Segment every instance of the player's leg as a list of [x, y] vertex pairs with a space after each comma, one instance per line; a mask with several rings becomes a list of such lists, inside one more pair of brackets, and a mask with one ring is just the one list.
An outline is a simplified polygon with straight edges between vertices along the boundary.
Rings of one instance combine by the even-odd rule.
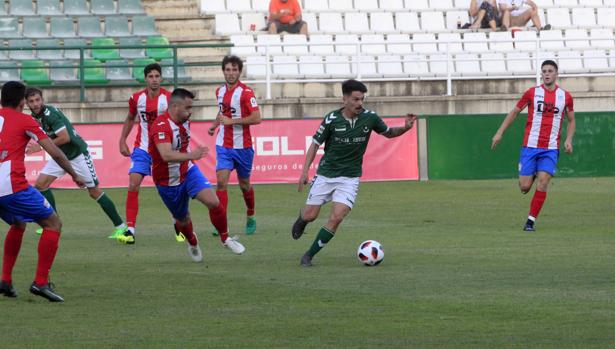
[[45, 298], [52, 302], [63, 302], [64, 300], [60, 295], [55, 292], [54, 287], [49, 281], [49, 273], [52, 267], [58, 249], [61, 229], [62, 225], [58, 216], [54, 213], [48, 217], [37, 221], [38, 224], [43, 228], [43, 232], [40, 238], [38, 246], [38, 259], [35, 279], [30, 288], [30, 292], [34, 294]]
[[300, 210], [299, 216], [296, 220], [292, 227], [291, 232], [293, 239], [299, 239], [303, 235], [305, 228], [307, 224], [314, 221], [318, 216], [322, 205], [316, 204], [313, 205], [307, 204]]
[[243, 195], [244, 201], [246, 205], [246, 234], [249, 235], [253, 234], [256, 230], [255, 207], [255, 202], [254, 189], [250, 182], [250, 179], [254, 156], [254, 150], [251, 148], [236, 150], [235, 153], [235, 166], [237, 173], [239, 185]]
[[[136, 232], [136, 223], [139, 207], [139, 202], [138, 197], [141, 184], [145, 176], [151, 175], [151, 156], [145, 151], [136, 147], [131, 156], [131, 166], [129, 170], [129, 182], [127, 194], [125, 211], [126, 223], [131, 234], [134, 236]], [[111, 236], [108, 238], [118, 238], [115, 236]]]
[[6, 297], [15, 298], [17, 294], [12, 285], [12, 272], [22, 244], [23, 235], [26, 228], [26, 223], [17, 221], [14, 220], [5, 216], [5, 211], [0, 207], [0, 213], [5, 221], [12, 222], [6, 235], [4, 243], [4, 251], [2, 261], [2, 272], [0, 280], [0, 293]]
[[35, 183], [35, 188], [45, 197], [53, 209], [57, 212], [55, 198], [50, 187], [51, 185], [58, 177], [47, 174], [41, 172], [37, 179]]
[[114, 227], [113, 235], [123, 235], [127, 230], [127, 226], [119, 214], [117, 210], [116, 206], [109, 196], [97, 186], [93, 186], [95, 187], [88, 188], [89, 196], [97, 202], [103, 211], [111, 221]]
[[[216, 177], [217, 183], [216, 190], [216, 194], [226, 213], [228, 206], [228, 194], [227, 187], [231, 172], [235, 167], [231, 152], [232, 150], [220, 146], [216, 146]], [[216, 228], [211, 235], [218, 236], [218, 231]]]
[[551, 179], [555, 174], [557, 167], [557, 163], [559, 155], [559, 150], [542, 150], [537, 158], [537, 183], [535, 191], [530, 204], [530, 209], [526, 223], [523, 230], [530, 231], [534, 231], [535, 229], [534, 224], [546, 200], [548, 187]]
[[299, 216], [293, 225], [291, 232], [293, 239], [297, 240], [302, 236], [308, 223], [313, 221], [317, 218], [320, 211], [320, 207], [326, 203], [331, 201], [335, 186], [330, 183], [331, 179], [321, 176], [316, 176], [312, 182], [305, 207], [300, 212]]

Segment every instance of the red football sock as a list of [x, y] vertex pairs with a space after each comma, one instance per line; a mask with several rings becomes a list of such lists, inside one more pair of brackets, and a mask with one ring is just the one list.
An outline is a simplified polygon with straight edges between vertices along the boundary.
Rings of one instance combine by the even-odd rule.
[[191, 220], [189, 220], [186, 224], [182, 225], [181, 223], [177, 222], [176, 221], [176, 225], [188, 241], [190, 245], [194, 246], [198, 244], [198, 241], [195, 234], [194, 235], [193, 225]]
[[136, 221], [138, 213], [139, 207], [138, 197], [139, 191], [128, 191], [126, 201], [126, 223], [128, 227], [134, 228], [136, 225]]
[[226, 211], [228, 207], [228, 194], [227, 190], [217, 190], [216, 193], [217, 197], [218, 197], [220, 202]]
[[60, 236], [60, 232], [55, 231], [48, 229], [44, 229], [39, 241], [38, 248], [38, 261], [35, 279], [35, 283], [39, 285], [43, 285], [48, 283], [48, 276], [57, 252]]
[[531, 202], [529, 216], [535, 218], [533, 219], [537, 218], [546, 199], [547, 193], [542, 191], [536, 190], [533, 197]]
[[247, 208], [247, 216], [253, 216], [254, 214], [255, 203], [253, 186], [248, 191], [244, 192], [243, 193], [244, 200]]
[[218, 232], [221, 240], [224, 243], [228, 237], [228, 232], [226, 212], [224, 207], [221, 203], [215, 208], [209, 209], [209, 213], [210, 219], [212, 223]]
[[2, 266], [2, 273], [1, 280], [12, 284], [12, 271], [19, 253], [22, 242], [23, 235], [25, 230], [22, 230], [12, 225], [8, 231], [6, 235], [4, 246], [4, 252]]

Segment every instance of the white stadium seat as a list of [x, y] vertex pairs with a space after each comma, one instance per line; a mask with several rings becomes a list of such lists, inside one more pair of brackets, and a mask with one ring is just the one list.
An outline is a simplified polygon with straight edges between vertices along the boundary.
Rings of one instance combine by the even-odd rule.
[[615, 50], [613, 49], [612, 48], [609, 52], [609, 65], [611, 69], [615, 69]]
[[436, 41], [435, 34], [429, 33], [424, 34], [414, 34], [412, 40], [413, 46], [413, 52], [422, 54], [427, 53], [434, 53], [438, 51]]
[[366, 12], [379, 10], [378, 0], [354, 0], [354, 9], [360, 11]]
[[503, 75], [507, 74], [506, 63], [503, 53], [482, 53], [481, 56], [481, 70], [484, 74], [491, 75]]
[[381, 10], [388, 11], [400, 11], [405, 9], [404, 6], [404, 1], [402, 0], [380, 0], [379, 2], [380, 8]]
[[458, 28], [457, 26], [458, 24], [462, 26], [464, 24], [470, 22], [468, 11], [447, 11], [446, 14], [446, 28], [450, 30], [457, 30]]
[[541, 44], [541, 48], [546, 49], [564, 49], [564, 44], [561, 30], [550, 30], [546, 31], [540, 31]]
[[246, 59], [246, 74], [248, 78], [265, 78], [267, 70], [266, 63], [266, 56], [247, 56]]
[[[451, 53], [460, 53], [464, 51], [462, 46], [461, 37], [460, 33], [440, 33], [438, 36], [438, 47], [440, 52], [446, 53], [447, 51]], [[446, 46], [448, 42], [448, 47]]]
[[281, 42], [280, 35], [276, 34], [261, 34], [257, 36], [256, 44], [257, 42], [257, 51], [261, 54], [266, 54], [268, 46], [268, 51], [270, 55], [282, 54], [282, 47]]
[[239, 20], [236, 14], [232, 13], [223, 13], [215, 15], [215, 33], [218, 35], [228, 35], [232, 34], [241, 33], [239, 24]]
[[567, 28], [572, 26], [570, 21], [569, 10], [568, 8], [550, 8], [546, 10], [547, 12], [547, 23], [551, 24], [555, 28]]
[[377, 69], [379, 74], [385, 77], [392, 77], [396, 76], [400, 77], [404, 75], [402, 66], [401, 57], [397, 55], [381, 55], [377, 57]]
[[356, 12], [352, 13], [346, 13], [344, 20], [345, 28], [346, 32], [355, 33], [366, 33], [370, 32], [368, 18], [366, 13]]
[[439, 11], [426, 11], [421, 13], [421, 28], [423, 31], [434, 32], [439, 32], [446, 31], [444, 24], [444, 20], [443, 13]]
[[351, 73], [349, 61], [349, 56], [342, 56], [336, 55], [334, 56], [325, 56], [325, 70], [326, 74], [331, 76], [335, 78], [336, 77], [346, 77], [351, 76]]
[[303, 10], [307, 12], [319, 12], [328, 11], [329, 7], [328, 0], [304, 0], [304, 5]]
[[610, 7], [608, 8], [598, 8], [597, 11], [597, 22], [598, 26], [611, 28], [615, 27], [615, 21], [613, 21], [613, 18], [615, 18], [615, 8]]
[[405, 2], [405, 8], [414, 11], [420, 11], [429, 10], [430, 8], [428, 2], [428, 0], [404, 0]]
[[530, 75], [534, 73], [534, 71], [532, 68], [532, 59], [528, 53], [524, 52], [517, 52], [513, 53], [507, 53], [507, 64], [508, 72], [514, 75]]
[[427, 61], [426, 62], [427, 57], [423, 55], [407, 55], [403, 56], [403, 65], [404, 73], [409, 77], [420, 77], [429, 76], [430, 74]]
[[572, 8], [572, 25], [579, 27], [596, 27], [596, 17], [594, 13], [594, 8]]
[[357, 55], [360, 49], [358, 46], [359, 40], [358, 35], [354, 34], [338, 34], [335, 38], [335, 46], [337, 54], [348, 55]]
[[252, 7], [254, 11], [268, 13], [269, 9], [269, 0], [252, 0]]
[[[252, 12], [254, 13], [244, 13], [241, 15], [241, 19], [242, 31], [245, 33], [262, 30], [267, 25], [264, 13]], [[253, 25], [254, 30], [251, 29]]]
[[507, 52], [514, 51], [514, 48], [512, 40], [511, 32], [507, 31], [503, 32], [489, 32], [489, 47], [492, 52]]
[[[310, 37], [310, 51], [312, 54], [325, 55], [331, 55], [335, 53], [332, 36], [328, 34], [311, 34]], [[317, 43], [319, 45], [313, 45]]]
[[386, 49], [384, 37], [382, 34], [365, 34], [361, 36], [361, 50], [363, 54], [375, 55], [386, 54]]
[[559, 57], [558, 62], [559, 67], [559, 71], [563, 73], [580, 73], [585, 72], [582, 61], [581, 55], [579, 51], [560, 51], [558, 54]]
[[595, 28], [597, 29], [591, 29], [590, 33], [591, 41], [591, 46], [595, 48], [606, 48], [606, 49], [615, 47], [614, 42], [613, 31], [610, 29], [601, 29]]
[[299, 72], [297, 62], [297, 58], [294, 56], [274, 56], [272, 61], [273, 73], [276, 76], [280, 77], [295, 78], [299, 77]]
[[299, 56], [299, 74], [308, 78], [313, 78], [326, 77], [323, 60], [321, 56]]
[[465, 33], [463, 38], [464, 44], [464, 51], [469, 52], [475, 52], [477, 53], [488, 52], [489, 50], [487, 42], [487, 38], [485, 32], [471, 32]]
[[464, 53], [466, 54], [457, 54], [455, 57], [455, 69], [456, 73], [465, 76], [472, 76], [485, 75], [480, 68], [480, 63], [478, 59], [478, 55], [476, 54]]
[[469, 8], [470, 6], [471, 0], [455, 0], [454, 2], [455, 8]]
[[584, 29], [566, 29], [565, 32], [565, 40], [566, 38], [565, 44], [567, 48], [576, 49], [586, 49], [590, 47], [589, 40], [578, 40], [581, 39], [588, 39], [587, 31]]
[[351, 71], [353, 75], [357, 76], [361, 76], [362, 78], [367, 77], [379, 77], [376, 66], [376, 61], [375, 56], [360, 56], [356, 57], [351, 57]]
[[201, 12], [206, 14], [210, 14], [221, 13], [226, 12], [225, 2], [223, 1], [200, 1], [201, 5]]
[[429, 0], [430, 9], [436, 9], [445, 10], [454, 8], [453, 3], [452, 5], [452, 0]]
[[307, 32], [310, 33], [316, 33], [320, 32], [319, 29], [316, 16], [316, 13], [307, 12], [303, 12], [302, 15], [302, 19], [307, 25]]
[[588, 50], [583, 52], [584, 60], [584, 67], [591, 73], [605, 72], [611, 70], [609, 68], [608, 59], [605, 50]]
[[450, 74], [455, 76], [454, 67], [454, 63], [449, 64], [447, 60], [447, 55], [443, 54], [437, 54], [429, 56], [429, 69], [432, 74], [438, 76], [447, 76], [448, 72], [447, 67], [450, 69]]
[[578, 5], [578, 4], [577, 0], [553, 0], [553, 5], [557, 7], [573, 7]]
[[340, 13], [320, 13], [319, 17], [320, 31], [324, 33], [343, 33], [344, 31], [343, 23], [342, 18]]
[[603, 1], [601, 0], [579, 0], [579, 5], [583, 6], [592, 7], [598, 7], [603, 6]]
[[416, 12], [395, 12], [395, 27], [397, 31], [404, 33], [408, 33], [417, 32], [421, 31], [418, 19], [418, 16]]
[[227, 11], [236, 13], [239, 12], [248, 12], [252, 11], [251, 4], [250, 0], [226, 0], [227, 4]]
[[[284, 44], [283, 50], [285, 54], [297, 55], [304, 55], [308, 54], [308, 50], [307, 39], [305, 35], [299, 34], [294, 34], [292, 35], [284, 35], [282, 39]], [[285, 45], [289, 43], [291, 45]]]
[[534, 0], [534, 3], [540, 8], [546, 8], [553, 7], [553, 0]]
[[342, 12], [347, 12], [354, 11], [352, 0], [331, 0], [329, 4], [329, 6], [330, 10]]
[[371, 31], [375, 33], [392, 33], [396, 31], [394, 24], [393, 15], [391, 12], [374, 12], [370, 14]]
[[[254, 45], [254, 39], [252, 35], [232, 35], [230, 38], [231, 43], [239, 47], [231, 47], [231, 53], [235, 55], [241, 56], [245, 56], [252, 55], [256, 54], [256, 49]], [[250, 46], [240, 46], [242, 45], [252, 45]]]
[[603, 0], [604, 5], [610, 7], [611, 7], [615, 6], [615, 0]]
[[410, 38], [408, 34], [388, 34], [387, 37], [387, 52], [391, 54], [408, 54], [412, 53], [411, 43]]
[[519, 31], [514, 34], [514, 41], [515, 41], [514, 45], [516, 50], [529, 51], [536, 51], [536, 43], [537, 35], [535, 31]]

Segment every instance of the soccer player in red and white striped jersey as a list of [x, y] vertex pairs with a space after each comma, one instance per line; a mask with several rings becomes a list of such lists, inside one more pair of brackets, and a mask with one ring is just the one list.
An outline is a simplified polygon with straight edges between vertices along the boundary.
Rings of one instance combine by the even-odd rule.
[[526, 123], [525, 132], [519, 163], [519, 185], [521, 192], [525, 194], [530, 191], [535, 179], [539, 180], [531, 203], [528, 218], [524, 227], [524, 231], [535, 231], [534, 223], [546, 199], [548, 187], [551, 178], [555, 175], [559, 153], [561, 130], [565, 116], [568, 122], [564, 149], [569, 155], [573, 150], [572, 143], [575, 131], [575, 117], [572, 96], [556, 84], [558, 73], [558, 66], [553, 60], [545, 60], [541, 66], [543, 84], [527, 90], [517, 104], [504, 120], [492, 140], [492, 150], [499, 144], [505, 131], [523, 109], [528, 106], [528, 118]]
[[236, 170], [239, 184], [247, 209], [246, 234], [251, 235], [256, 231], [254, 190], [250, 182], [250, 178], [254, 156], [250, 126], [261, 123], [261, 114], [253, 90], [238, 80], [242, 72], [243, 63], [238, 56], [225, 56], [222, 62], [222, 69], [226, 83], [215, 91], [219, 107], [219, 112], [215, 121], [208, 131], [210, 135], [214, 135], [215, 130], [220, 128], [216, 139], [216, 159], [217, 189], [216, 193], [226, 210], [228, 203], [227, 186], [231, 171]]

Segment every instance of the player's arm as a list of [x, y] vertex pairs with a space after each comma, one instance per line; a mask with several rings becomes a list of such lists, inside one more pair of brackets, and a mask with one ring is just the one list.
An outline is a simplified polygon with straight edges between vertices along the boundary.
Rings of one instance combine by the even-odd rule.
[[382, 135], [388, 138], [394, 138], [402, 135], [408, 131], [412, 128], [417, 117], [416, 115], [409, 113], [405, 115], [405, 124], [404, 126], [396, 127], [391, 127], [386, 130]]
[[208, 152], [208, 148], [203, 146], [197, 146], [195, 150], [187, 153], [183, 153], [175, 151], [172, 148], [171, 143], [157, 143], [156, 146], [164, 162], [181, 162], [191, 160], [197, 160], [205, 156]]
[[306, 156], [301, 175], [299, 180], [298, 187], [298, 191], [301, 192], [303, 188], [303, 186], [307, 184], [309, 179], [308, 172], [310, 167], [316, 156], [317, 152], [319, 148], [319, 144], [313, 141], [306, 153]]
[[131, 156], [130, 150], [126, 142], [127, 138], [131, 131], [134, 125], [135, 121], [136, 113], [129, 112], [126, 117], [124, 121], [120, 137], [119, 142], [120, 153], [125, 156]]
[[76, 173], [66, 155], [56, 146], [52, 140], [48, 138], [38, 139], [38, 144], [46, 151], [59, 166], [71, 176], [73, 180], [78, 186], [83, 187], [85, 186], [84, 180]]
[[260, 124], [262, 120], [260, 110], [256, 109], [248, 117], [242, 118], [230, 118], [221, 114], [218, 115], [218, 122], [224, 125], [253, 125]]
[[220, 124], [220, 120], [219, 122], [218, 118], [220, 114], [218, 114], [212, 124], [208, 130], [208, 134], [211, 136], [213, 136], [216, 130], [219, 126]]
[[500, 142], [505, 131], [514, 121], [522, 109], [517, 106], [515, 106], [508, 114], [495, 134], [492, 139], [491, 149], [495, 149]]
[[569, 154], [573, 153], [573, 147], [572, 143], [573, 139], [576, 129], [576, 124], [575, 115], [574, 111], [567, 111], [566, 115], [567, 117], [567, 132], [566, 139], [564, 144], [565, 152]]

